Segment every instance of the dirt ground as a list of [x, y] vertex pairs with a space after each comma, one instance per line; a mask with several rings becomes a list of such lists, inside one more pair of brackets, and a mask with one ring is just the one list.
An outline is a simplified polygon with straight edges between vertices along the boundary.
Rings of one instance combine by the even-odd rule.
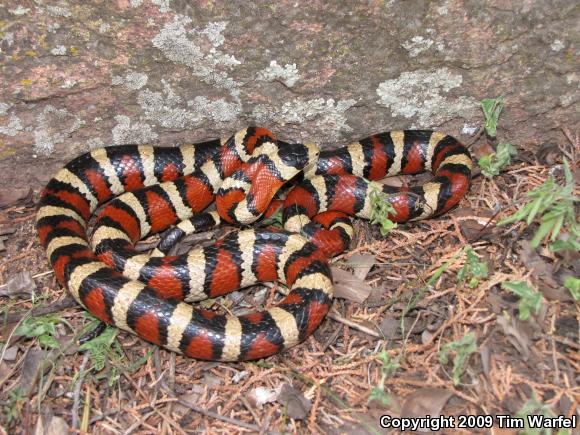
[[[2, 190], [0, 280], [0, 311], [3, 321], [0, 358], [0, 433], [61, 433], [78, 431], [94, 433], [386, 433], [379, 425], [381, 416], [406, 417], [456, 417], [442, 433], [517, 433], [516, 421], [497, 417], [537, 415], [577, 417], [580, 383], [579, 304], [563, 284], [566, 276], [579, 274], [578, 252], [551, 253], [544, 240], [536, 250], [529, 244], [538, 226], [536, 222], [497, 226], [497, 221], [523, 207], [527, 193], [553, 176], [562, 184], [562, 156], [568, 156], [578, 182], [580, 149], [577, 135], [567, 130], [559, 145], [546, 145], [519, 153], [501, 174], [490, 179], [476, 173], [469, 193], [458, 207], [440, 218], [400, 226], [384, 237], [367, 222], [357, 222], [352, 250], [333, 260], [339, 295], [328, 318], [307, 342], [266, 360], [243, 363], [212, 363], [190, 360], [158, 348], [128, 334], [109, 328], [89, 351], [80, 349], [77, 340], [96, 324], [56, 282], [34, 231], [34, 204], [38, 192]], [[259, 286], [248, 292], [237, 292], [204, 305], [217, 310], [239, 312], [264, 304], [268, 307], [281, 297], [278, 286]], [[526, 321], [520, 320], [520, 298], [501, 286], [508, 281], [523, 281], [540, 292], [541, 303]], [[487, 274], [479, 275], [469, 267], [468, 244], [477, 264], [487, 264]], [[472, 144], [473, 155], [485, 154], [489, 146], [483, 135]], [[525, 433], [557, 433], [535, 429]]]

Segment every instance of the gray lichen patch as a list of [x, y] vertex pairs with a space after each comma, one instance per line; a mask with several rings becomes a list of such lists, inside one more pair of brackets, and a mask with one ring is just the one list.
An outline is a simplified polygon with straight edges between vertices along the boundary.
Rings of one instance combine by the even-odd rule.
[[241, 113], [241, 104], [237, 102], [228, 102], [222, 98], [211, 100], [202, 96], [198, 96], [186, 103], [186, 108], [182, 101], [182, 97], [176, 94], [171, 87], [166, 81], [162, 80], [164, 88], [162, 92], [155, 92], [148, 89], [142, 90], [138, 96], [138, 102], [144, 113], [144, 117], [165, 128], [186, 128], [197, 127], [205, 120], [209, 120], [215, 122], [226, 122], [235, 120], [237, 116]]
[[449, 91], [461, 86], [464, 78], [459, 74], [455, 74], [445, 67], [431, 71], [421, 70], [410, 72], [404, 72], [397, 78], [385, 81], [380, 84], [376, 91], [379, 97], [378, 104], [390, 109], [393, 115], [417, 119], [419, 127], [429, 127], [434, 126], [460, 115], [467, 118], [478, 105], [474, 99], [465, 96], [455, 97], [448, 95]]
[[158, 6], [161, 13], [166, 13], [171, 11], [170, 6], [169, 6], [172, 0], [152, 0], [152, 3]]
[[434, 41], [430, 39], [427, 39], [422, 36], [416, 35], [418, 36], [414, 36], [409, 40], [405, 41], [402, 45], [409, 53], [410, 57], [415, 57], [422, 53], [430, 48]]
[[[226, 71], [241, 63], [234, 56], [223, 52], [219, 48], [224, 42], [223, 32], [227, 24], [226, 22], [209, 22], [204, 29], [187, 30], [186, 26], [192, 22], [191, 18], [180, 15], [177, 15], [172, 22], [167, 23], [152, 40], [153, 45], [160, 50], [171, 61], [188, 66], [194, 75], [200, 78], [206, 83], [221, 89], [228, 90], [234, 98], [239, 98], [239, 84], [230, 77]], [[201, 46], [209, 44], [211, 48]]]
[[60, 45], [54, 48], [50, 51], [52, 55], [58, 56], [62, 56], [66, 55], [67, 49], [64, 45]]
[[140, 89], [146, 85], [148, 80], [148, 76], [144, 73], [132, 72], [128, 72], [124, 77], [118, 76], [114, 76], [112, 79], [112, 84], [117, 86], [122, 85], [130, 90], [136, 90]]
[[104, 147], [105, 145], [102, 139], [100, 138], [92, 138], [86, 141], [86, 149], [88, 150], [92, 150], [98, 148]]
[[49, 14], [56, 17], [70, 17], [72, 14], [70, 10], [65, 6], [53, 5], [48, 5], [46, 8]]
[[[19, 117], [13, 114], [11, 114], [7, 124], [3, 125], [0, 125], [0, 134], [8, 136], [15, 137], [18, 132], [23, 130], [23, 126]], [[0, 108], [0, 114], [3, 114], [1, 110]]]
[[19, 4], [16, 8], [12, 9], [9, 10], [10, 13], [17, 16], [20, 16], [28, 14], [29, 11], [30, 13], [30, 8], [26, 8], [20, 5]]
[[5, 115], [8, 111], [10, 108], [12, 106], [6, 103], [0, 102], [0, 115]]
[[348, 132], [353, 129], [347, 124], [347, 118], [345, 112], [357, 102], [352, 99], [341, 100], [337, 101], [331, 98], [327, 99], [321, 98], [305, 100], [297, 98], [293, 100], [285, 102], [281, 107], [275, 107], [267, 105], [259, 105], [254, 108], [252, 115], [255, 120], [258, 124], [265, 124], [276, 123], [280, 125], [291, 124], [302, 124], [308, 122], [314, 122], [318, 137], [324, 137], [321, 143], [338, 140], [341, 136], [341, 132]]
[[65, 109], [58, 109], [51, 105], [47, 105], [37, 117], [37, 126], [34, 132], [34, 150], [37, 154], [44, 155], [48, 155], [52, 153], [55, 145], [62, 142], [72, 133], [79, 129], [83, 124], [82, 120]]
[[156, 139], [158, 136], [152, 129], [150, 125], [140, 122], [131, 123], [130, 117], [123, 115], [119, 115], [114, 118], [118, 124], [112, 129], [113, 143], [117, 145], [124, 144], [140, 144], [147, 143]]
[[276, 60], [271, 61], [269, 66], [258, 72], [257, 76], [259, 80], [267, 81], [271, 82], [276, 80], [280, 80], [283, 83], [288, 87], [293, 87], [295, 83], [299, 80], [300, 76], [297, 69], [296, 64], [287, 64], [283, 67], [278, 64]]

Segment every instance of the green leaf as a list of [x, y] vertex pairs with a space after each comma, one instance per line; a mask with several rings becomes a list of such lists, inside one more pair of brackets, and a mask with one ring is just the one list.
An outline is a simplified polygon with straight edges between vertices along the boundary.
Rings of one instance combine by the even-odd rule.
[[54, 338], [57, 335], [56, 326], [61, 320], [59, 316], [53, 314], [35, 317], [27, 317], [15, 331], [15, 335], [24, 336], [28, 338], [37, 338], [42, 346], [54, 348], [55, 347], [59, 347], [58, 341]]
[[555, 224], [554, 220], [543, 221], [542, 223], [534, 235], [531, 241], [531, 245], [533, 248], [537, 248], [546, 235], [550, 233]]
[[500, 114], [503, 109], [503, 99], [504, 98], [500, 97], [495, 99], [485, 99], [481, 100], [481, 104], [485, 119], [485, 129], [488, 135], [492, 137], [496, 136], [498, 120]]
[[570, 292], [572, 296], [576, 301], [580, 300], [580, 278], [570, 276], [565, 279], [564, 283], [564, 287], [568, 289]]
[[480, 167], [482, 174], [488, 178], [498, 175], [505, 168], [511, 164], [511, 157], [516, 155], [517, 151], [515, 147], [508, 143], [499, 143], [496, 152], [482, 157], [478, 159], [478, 164]]
[[[575, 185], [567, 160], [564, 160], [564, 169], [566, 176], [566, 184], [562, 186], [557, 184], [554, 178], [550, 177], [541, 185], [526, 194], [527, 203], [515, 213], [500, 220], [497, 225], [500, 226], [519, 221], [525, 221], [528, 226], [534, 221], [539, 219], [540, 224], [530, 243], [534, 248], [539, 246], [546, 237], [550, 235], [549, 239], [552, 243], [550, 249], [554, 252], [566, 249], [580, 251], [580, 226], [576, 217], [576, 204], [579, 200], [573, 194]], [[556, 240], [562, 231], [566, 231], [569, 235], [567, 240]]]
[[519, 305], [518, 307], [519, 313], [518, 318], [523, 321], [529, 320], [532, 312], [537, 315], [541, 309], [542, 299], [542, 294], [529, 286], [526, 282], [520, 281], [516, 281], [512, 282], [508, 281], [502, 283], [502, 288], [511, 291], [520, 297]]
[[370, 197], [371, 203], [371, 224], [380, 224], [380, 229], [381, 235], [386, 236], [388, 232], [397, 227], [397, 224], [390, 219], [390, 216], [396, 216], [396, 211], [390, 201], [389, 195], [385, 194], [378, 185], [369, 182]]
[[42, 347], [52, 348], [53, 349], [58, 348], [60, 347], [60, 343], [53, 336], [46, 334], [45, 334], [38, 337], [39, 342]]
[[[104, 368], [106, 360], [109, 358], [114, 358], [118, 359], [120, 355], [114, 355], [115, 351], [113, 345], [118, 333], [118, 328], [107, 327], [101, 334], [91, 340], [84, 343], [79, 347], [79, 351], [90, 351], [91, 360], [93, 367], [96, 371], [100, 371]], [[92, 322], [96, 324], [97, 322]]]
[[369, 395], [368, 399], [368, 403], [375, 401], [376, 402], [383, 406], [389, 406], [392, 400], [390, 396], [390, 395], [383, 390], [377, 387], [373, 387], [370, 394]]
[[576, 240], [558, 240], [556, 241], [550, 245], [550, 250], [553, 252], [559, 252], [565, 250], [580, 251], [580, 241]]
[[460, 378], [464, 371], [470, 355], [477, 351], [477, 343], [475, 335], [473, 332], [468, 332], [465, 336], [460, 339], [453, 342], [444, 344], [439, 353], [439, 360], [441, 364], [446, 364], [449, 362], [448, 353], [454, 352], [452, 376], [454, 385], [458, 385], [460, 382]]

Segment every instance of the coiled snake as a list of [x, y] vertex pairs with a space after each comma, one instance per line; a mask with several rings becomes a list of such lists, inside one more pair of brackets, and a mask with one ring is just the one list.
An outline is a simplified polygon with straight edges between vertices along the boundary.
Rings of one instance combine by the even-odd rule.
[[[440, 215], [456, 205], [469, 188], [472, 162], [468, 150], [451, 136], [427, 130], [392, 131], [374, 135], [338, 149], [319, 152], [315, 145], [282, 142], [264, 128], [250, 127], [229, 138], [173, 148], [127, 145], [97, 149], [72, 160], [51, 179], [42, 193], [37, 216], [37, 231], [58, 279], [82, 306], [102, 320], [175, 352], [203, 360], [236, 361], [267, 357], [306, 339], [324, 319], [332, 300], [332, 278], [327, 259], [346, 249], [352, 235], [351, 216], [371, 217], [371, 191], [384, 191], [397, 213], [389, 217], [397, 223]], [[218, 296], [261, 281], [281, 281], [291, 290], [274, 308], [238, 317], [192, 307], [189, 302]], [[247, 225], [281, 205], [285, 230], [270, 227], [232, 232], [208, 247], [198, 247], [181, 256], [167, 256], [168, 249], [185, 234], [213, 227], [222, 221], [239, 225]], [[434, 172], [433, 180], [419, 187], [394, 188], [371, 181], [398, 174], [415, 174], [425, 171]], [[174, 225], [151, 255], [135, 251], [134, 243], [147, 235], [165, 230]], [[287, 181], [302, 178], [282, 201], [271, 199]], [[97, 215], [89, 238], [88, 223], [95, 210], [106, 203]], [[203, 212], [215, 199], [217, 211]]]

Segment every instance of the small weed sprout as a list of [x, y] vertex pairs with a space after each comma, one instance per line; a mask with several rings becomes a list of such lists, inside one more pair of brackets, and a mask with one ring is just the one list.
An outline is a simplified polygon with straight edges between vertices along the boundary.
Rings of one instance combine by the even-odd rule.
[[565, 279], [564, 283], [564, 287], [566, 287], [570, 292], [575, 301], [579, 301], [580, 299], [580, 278], [570, 276]]
[[62, 321], [61, 317], [55, 314], [51, 314], [43, 316], [26, 318], [16, 330], [14, 335], [24, 336], [28, 338], [37, 338], [39, 343], [43, 348], [55, 349], [61, 347], [59, 342], [56, 338], [57, 334], [56, 326]]
[[510, 281], [502, 283], [502, 289], [511, 291], [520, 297], [518, 308], [519, 313], [518, 318], [523, 321], [527, 321], [533, 312], [536, 316], [539, 312], [542, 304], [542, 294], [531, 287], [524, 281]]
[[475, 335], [473, 332], [468, 332], [465, 336], [458, 340], [453, 342], [444, 344], [439, 353], [439, 360], [441, 364], [447, 364], [449, 361], [449, 353], [454, 351], [452, 377], [454, 385], [458, 385], [460, 382], [460, 378], [464, 371], [470, 355], [477, 351], [477, 343]]
[[367, 402], [375, 401], [384, 406], [388, 406], [391, 401], [389, 394], [385, 391], [384, 386], [385, 381], [389, 376], [393, 375], [400, 366], [398, 359], [399, 358], [393, 359], [384, 349], [377, 355], [382, 364], [380, 368], [381, 376], [378, 386], [372, 389]]
[[[552, 243], [550, 249], [554, 252], [565, 249], [580, 250], [580, 226], [576, 220], [575, 205], [580, 199], [574, 196], [574, 179], [567, 161], [565, 159], [564, 164], [565, 182], [564, 186], [557, 184], [553, 177], [549, 177], [544, 183], [526, 194], [527, 204], [515, 213], [499, 221], [499, 226], [519, 221], [525, 221], [527, 225], [531, 224], [536, 217], [540, 217], [540, 226], [532, 238], [531, 246], [536, 249], [547, 235]], [[562, 228], [567, 229], [569, 236], [567, 240], [556, 240]]]
[[[117, 338], [119, 330], [116, 328], [108, 327], [100, 334], [91, 340], [84, 343], [79, 347], [79, 351], [89, 351], [93, 372], [101, 372], [107, 365], [109, 361], [107, 372], [96, 376], [97, 379], [107, 379], [108, 384], [111, 388], [118, 380], [122, 373], [133, 373], [146, 363], [156, 348], [152, 346], [146, 354], [130, 364], [126, 360], [126, 356]], [[93, 329], [98, 320], [91, 316], [86, 316], [95, 320], [89, 323], [85, 329], [89, 330]]]
[[396, 223], [389, 219], [389, 215], [394, 216], [396, 215], [396, 211], [389, 200], [389, 196], [372, 185], [370, 185], [371, 215], [371, 224], [379, 224], [381, 235], [385, 236], [393, 229], [397, 227]]
[[539, 420], [539, 416], [551, 418], [555, 417], [549, 406], [544, 404], [539, 401], [534, 393], [532, 393], [532, 398], [525, 403], [520, 411], [518, 411], [515, 416], [524, 420], [525, 429], [517, 432], [522, 435], [550, 435], [554, 434], [559, 435], [563, 435], [570, 434], [570, 431], [563, 429], [555, 432], [550, 428], [531, 428], [529, 422], [528, 417], [535, 418]]
[[118, 332], [118, 328], [107, 327], [101, 334], [91, 340], [84, 343], [79, 347], [79, 351], [90, 351], [90, 357], [94, 370], [98, 372], [102, 370], [105, 366], [106, 361], [111, 352], [114, 352], [113, 345]]
[[271, 226], [269, 225], [279, 228], [283, 228], [283, 207], [280, 207], [280, 208], [270, 216], [266, 218], [263, 219], [262, 224], [264, 226]]
[[511, 164], [511, 158], [518, 154], [515, 147], [509, 143], [498, 143], [496, 152], [482, 157], [478, 159], [478, 164], [481, 168], [481, 172], [485, 177], [490, 178], [499, 175], [502, 170]]
[[20, 416], [21, 410], [25, 402], [29, 399], [23, 394], [22, 388], [23, 387], [19, 386], [9, 392], [9, 396], [8, 403], [3, 405], [7, 425], [9, 425], [14, 421]]
[[499, 117], [503, 109], [503, 97], [499, 97], [494, 99], [485, 99], [481, 100], [481, 106], [484, 114], [485, 120], [485, 130], [490, 137], [495, 137], [497, 132], [497, 128]]
[[477, 287], [480, 279], [484, 279], [488, 277], [488, 267], [486, 262], [480, 260], [473, 249], [469, 246], [465, 248], [467, 258], [465, 263], [461, 270], [458, 273], [457, 277], [459, 282], [462, 283], [466, 281], [468, 277], [470, 277], [468, 286], [473, 289]]

